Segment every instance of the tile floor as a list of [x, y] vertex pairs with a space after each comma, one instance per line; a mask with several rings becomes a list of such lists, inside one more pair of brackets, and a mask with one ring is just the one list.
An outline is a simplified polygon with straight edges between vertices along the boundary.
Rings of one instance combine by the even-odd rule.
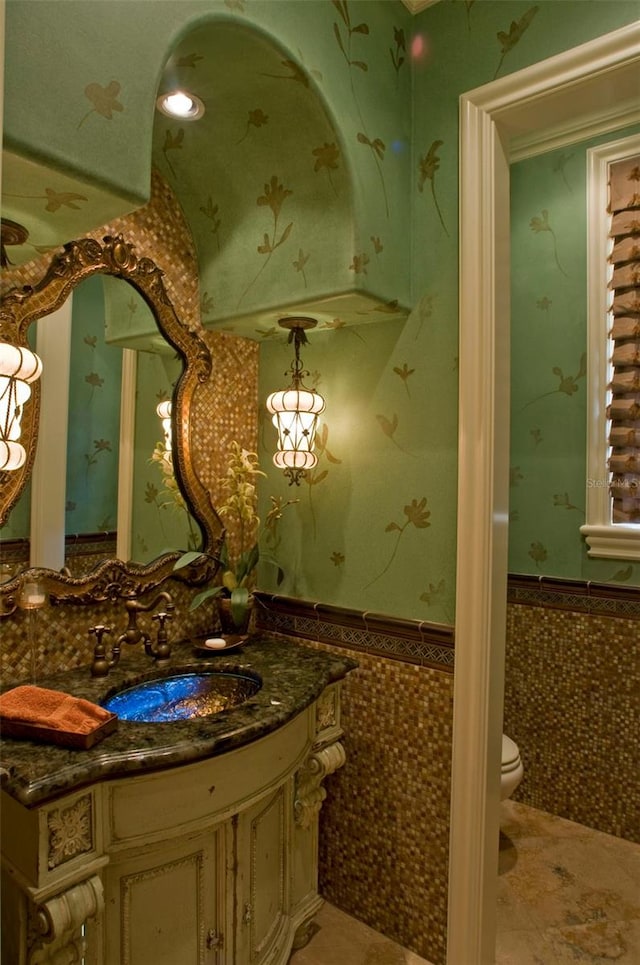
[[326, 902], [314, 920], [318, 929], [307, 946], [292, 955], [289, 965], [430, 965], [424, 959], [386, 938], [363, 923], [352, 918]]
[[[496, 965], [640, 965], [640, 846], [511, 801], [502, 804], [499, 866]], [[307, 946], [293, 954], [289, 965], [429, 965], [426, 961], [326, 903], [316, 918], [317, 931]]]
[[498, 965], [640, 965], [640, 846], [511, 801], [502, 804], [498, 893], [498, 929], [496, 959]]

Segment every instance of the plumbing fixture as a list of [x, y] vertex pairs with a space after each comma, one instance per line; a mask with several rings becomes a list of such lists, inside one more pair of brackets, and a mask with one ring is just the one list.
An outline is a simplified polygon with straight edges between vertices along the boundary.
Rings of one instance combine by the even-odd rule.
[[112, 628], [100, 624], [89, 628], [89, 635], [95, 634], [96, 638], [96, 642], [94, 648], [94, 656], [91, 668], [91, 675], [95, 677], [104, 677], [108, 675], [110, 669], [116, 665], [119, 659], [120, 651], [119, 647], [115, 644], [111, 649], [110, 656], [107, 658], [106, 646], [103, 639], [105, 635], [110, 633]]
[[170, 646], [168, 642], [168, 636], [166, 628], [166, 622], [171, 619], [172, 615], [169, 611], [173, 609], [173, 604], [167, 604], [165, 611], [159, 611], [152, 616], [152, 620], [159, 622], [156, 647], [153, 650], [147, 649], [147, 653], [150, 653], [159, 664], [165, 663], [170, 658]]
[[[160, 665], [167, 663], [170, 657], [170, 648], [165, 624], [172, 617], [175, 607], [168, 591], [160, 591], [153, 600], [146, 604], [134, 599], [125, 601], [125, 607], [128, 614], [128, 624], [126, 629], [118, 638], [117, 644], [118, 648], [123, 644], [134, 645], [142, 641], [146, 653], [153, 658]], [[150, 634], [138, 627], [137, 622], [138, 613], [152, 611], [161, 601], [165, 601], [165, 608], [154, 615], [151, 619], [157, 619], [159, 624], [157, 644], [152, 644]]]

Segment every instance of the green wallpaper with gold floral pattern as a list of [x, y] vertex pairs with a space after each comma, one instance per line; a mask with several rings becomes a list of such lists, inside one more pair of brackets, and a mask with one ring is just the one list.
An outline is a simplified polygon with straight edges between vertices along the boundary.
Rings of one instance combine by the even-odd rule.
[[[590, 406], [587, 376], [587, 269], [586, 150], [611, 138], [602, 137], [513, 164], [511, 180], [512, 348], [512, 376], [510, 498], [510, 569], [514, 572], [636, 584], [640, 583], [640, 566], [623, 561], [588, 559], [585, 542], [577, 531], [585, 521], [586, 494], [588, 483], [586, 465], [586, 427]], [[631, 128], [615, 132], [616, 139], [635, 132]]]
[[[206, 322], [224, 326], [245, 314], [243, 333], [261, 341], [261, 396], [280, 384], [290, 359], [274, 320], [282, 307], [328, 298], [307, 353], [312, 376], [327, 396], [318, 468], [299, 493], [300, 501], [283, 526], [281, 549], [288, 563], [283, 592], [367, 610], [448, 623], [454, 619], [456, 534], [458, 254], [458, 96], [463, 92], [637, 20], [635, 0], [540, 0], [442, 0], [413, 18], [399, 0], [185, 0], [179, 3], [66, 0], [7, 0], [6, 210], [31, 219], [33, 247], [82, 233], [145, 200], [151, 162], [161, 170], [179, 199], [196, 240], [201, 278], [201, 314]], [[548, 499], [536, 496], [549, 512], [527, 530], [523, 478], [513, 490], [512, 569], [580, 578], [638, 580], [637, 568], [628, 575], [585, 559], [577, 529], [580, 503], [575, 466], [567, 479], [561, 470]], [[555, 343], [548, 371], [529, 397], [555, 393], [526, 407], [541, 435], [538, 456], [550, 445], [552, 430], [541, 417], [546, 403], [576, 405], [584, 391], [582, 348], [573, 327], [566, 347]], [[557, 282], [570, 288], [572, 265], [555, 203], [541, 201], [525, 214], [527, 240], [551, 261]], [[158, 79], [168, 83], [174, 73], [207, 93], [207, 112], [201, 126], [168, 123], [153, 109]], [[74, 49], [73, 66], [60, 72], [57, 49]], [[538, 326], [551, 327], [554, 308], [534, 310]], [[283, 487], [282, 477], [269, 469], [268, 491]], [[270, 426], [261, 426], [261, 451], [267, 459]], [[533, 559], [528, 550], [540, 542], [548, 559]], [[357, 291], [358, 303], [341, 301], [342, 292]], [[517, 442], [535, 443], [527, 425]], [[550, 534], [562, 522], [562, 547]], [[568, 180], [576, 175], [568, 161], [563, 170]], [[512, 465], [525, 465], [516, 448]]]
[[[328, 331], [321, 325], [312, 336], [304, 358], [328, 404], [322, 420], [319, 466], [300, 487], [300, 504], [283, 524], [290, 565], [279, 588], [266, 570], [263, 578], [269, 589], [317, 600], [444, 623], [453, 623], [455, 595], [457, 431], [458, 173], [458, 94], [619, 26], [638, 16], [633, 4], [490, 2], [467, 3], [441, 2], [417, 18], [408, 44], [414, 75], [412, 234], [413, 309], [403, 326], [378, 333], [367, 327]], [[640, 566], [588, 559], [579, 531], [585, 499], [585, 253], [584, 148], [540, 160], [555, 201], [542, 189], [536, 205], [514, 166], [514, 195], [521, 191], [522, 213], [514, 196], [513, 384], [512, 499], [509, 569], [513, 572], [638, 584]], [[261, 349], [261, 395], [285, 384], [287, 349], [270, 340]], [[266, 424], [262, 436], [266, 462], [276, 431]], [[541, 274], [532, 304], [525, 279], [537, 271]], [[269, 470], [269, 486], [278, 485], [278, 471]]]
[[[455, 528], [456, 456], [448, 442], [456, 433], [455, 362], [452, 352], [449, 370], [443, 379], [432, 378], [429, 349], [438, 346], [441, 336], [430, 327], [427, 307], [422, 317], [419, 309], [404, 326], [385, 325], [321, 329], [311, 333], [301, 358], [310, 372], [309, 382], [325, 396], [327, 405], [321, 421], [317, 446], [318, 463], [295, 489], [270, 463], [276, 435], [266, 411], [262, 409], [260, 435], [262, 464], [270, 476], [264, 492], [300, 499], [281, 522], [282, 546], [278, 556], [286, 575], [279, 587], [267, 582], [273, 575], [265, 567], [264, 584], [283, 593], [381, 613], [405, 615], [441, 623], [453, 623], [454, 557], [451, 552], [451, 533]], [[267, 341], [260, 349], [260, 396], [289, 383], [284, 374], [291, 359], [291, 349], [283, 339]]]
[[[542, 178], [534, 205], [519, 169], [537, 166], [533, 161], [514, 166], [512, 331], [514, 340], [511, 475], [510, 571], [575, 579], [640, 583], [640, 566], [588, 558], [579, 527], [584, 519], [586, 483], [585, 460], [586, 425], [584, 356], [586, 341], [584, 146], [537, 159]], [[413, 264], [414, 303], [431, 298], [432, 322], [439, 329], [444, 350], [430, 355], [432, 377], [442, 380], [457, 352], [458, 270], [458, 95], [638, 19], [638, 4], [622, 2], [486, 0], [459, 2], [443, 0], [416, 18], [419, 28], [413, 42], [421, 51], [414, 65], [414, 125]], [[427, 478], [435, 471], [427, 464]]]

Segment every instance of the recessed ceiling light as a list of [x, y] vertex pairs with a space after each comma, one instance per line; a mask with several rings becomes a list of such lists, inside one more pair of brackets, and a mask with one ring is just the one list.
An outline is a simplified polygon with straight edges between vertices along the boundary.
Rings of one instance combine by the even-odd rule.
[[179, 90], [174, 90], [159, 96], [156, 102], [158, 109], [166, 115], [175, 119], [188, 120], [196, 120], [202, 117], [205, 111], [204, 104], [201, 99], [194, 94]]

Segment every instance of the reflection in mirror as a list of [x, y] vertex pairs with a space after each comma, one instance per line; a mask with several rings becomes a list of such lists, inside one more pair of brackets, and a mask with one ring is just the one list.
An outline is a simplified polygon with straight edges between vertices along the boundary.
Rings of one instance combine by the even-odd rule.
[[[56, 462], [67, 483], [61, 487], [63, 526], [43, 522], [48, 539], [56, 529], [66, 576], [57, 578], [73, 582], [90, 573], [93, 580], [98, 559], [123, 560], [117, 572], [163, 571], [184, 547], [213, 548], [223, 529], [193, 468], [189, 446], [189, 415], [194, 394], [210, 374], [210, 352], [197, 327], [181, 325], [163, 286], [162, 273], [150, 259], [137, 259], [130, 244], [119, 238], [106, 238], [104, 246], [90, 238], [68, 244], [63, 255], [55, 257], [44, 279], [33, 288], [15, 289], [3, 296], [0, 312], [0, 333], [15, 344], [24, 344], [30, 323], [70, 303], [70, 368], [67, 443], [59, 421], [38, 439], [38, 410], [41, 406], [43, 420], [61, 393], [55, 382], [56, 365], [44, 366], [50, 376], [25, 418], [23, 434], [29, 457], [19, 485], [0, 488], [0, 519], [6, 520], [2, 532], [3, 579], [14, 576], [27, 560], [10, 562], [10, 549], [32, 537], [32, 545], [39, 546], [28, 521], [41, 513], [28, 512], [30, 497], [39, 510], [53, 502], [48, 486]], [[164, 460], [165, 436], [156, 406], [165, 400], [172, 403], [171, 455]], [[58, 563], [32, 557], [30, 565], [58, 570]], [[27, 485], [37, 443], [38, 454], [31, 487]], [[62, 328], [54, 330], [60, 343]]]
[[[65, 543], [64, 562], [75, 576], [78, 572], [76, 561], [90, 560], [91, 555], [76, 554], [80, 544], [93, 539], [96, 546], [104, 540], [105, 556], [116, 556], [118, 485], [118, 464], [120, 437], [123, 350], [109, 343], [105, 325], [105, 301], [102, 276], [95, 275], [82, 282], [72, 294], [67, 445], [64, 470], [66, 478], [64, 510], [65, 526]], [[51, 382], [43, 384], [42, 411], [46, 411], [49, 404], [48, 392]], [[38, 458], [45, 440], [40, 432]], [[32, 565], [41, 565], [41, 560], [32, 558]]]
[[[76, 577], [110, 556], [146, 564], [171, 547], [198, 548], [200, 535], [176, 481], [171, 459], [159, 461], [155, 453], [165, 433], [156, 415], [158, 402], [169, 400], [182, 370], [181, 359], [160, 335], [153, 314], [135, 290], [122, 280], [96, 274], [81, 283], [58, 313], [38, 321], [38, 346], [45, 361], [46, 375], [42, 385], [41, 428], [33, 476], [35, 491], [43, 494], [41, 512], [30, 513], [31, 487], [26, 489], [0, 534], [0, 539], [13, 557], [12, 573], [29, 565], [59, 569], [64, 566]], [[51, 339], [41, 338], [46, 326], [52, 326]]]

